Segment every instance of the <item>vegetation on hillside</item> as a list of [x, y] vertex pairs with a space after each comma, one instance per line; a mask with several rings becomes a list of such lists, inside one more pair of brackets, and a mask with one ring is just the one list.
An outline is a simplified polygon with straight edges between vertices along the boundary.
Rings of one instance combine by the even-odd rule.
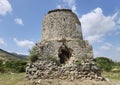
[[102, 71], [111, 72], [116, 73], [114, 72], [118, 73], [119, 72], [120, 74], [120, 62], [112, 61], [111, 59], [104, 57], [98, 57], [94, 59], [96, 63], [96, 64]]
[[101, 70], [109, 72], [110, 71], [111, 71], [113, 65], [114, 65], [112, 60], [108, 59], [110, 58], [102, 57], [99, 57], [95, 58], [96, 65], [101, 69]]
[[0, 49], [0, 59], [7, 61], [8, 60], [14, 60], [18, 59], [23, 60], [27, 60], [28, 55], [27, 57], [27, 55], [22, 55], [14, 53], [11, 53], [4, 50]]
[[13, 60], [15, 61], [11, 60], [13, 61], [8, 61], [0, 60], [0, 73], [10, 73], [11, 72], [16, 73], [21, 72], [25, 72], [25, 70], [27, 62], [22, 60]]

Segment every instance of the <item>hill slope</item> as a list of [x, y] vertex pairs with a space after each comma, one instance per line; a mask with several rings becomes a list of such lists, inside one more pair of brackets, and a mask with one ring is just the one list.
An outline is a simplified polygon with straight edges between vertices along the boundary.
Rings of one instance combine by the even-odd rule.
[[27, 60], [27, 57], [29, 56], [25, 55], [22, 55], [14, 53], [11, 53], [4, 50], [0, 49], [0, 59], [5, 60], [17, 60], [15, 59]]

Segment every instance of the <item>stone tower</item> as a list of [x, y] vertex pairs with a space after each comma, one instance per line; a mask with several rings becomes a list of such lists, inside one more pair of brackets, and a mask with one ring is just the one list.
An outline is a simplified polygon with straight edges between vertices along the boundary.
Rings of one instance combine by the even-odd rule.
[[[91, 45], [90, 46], [87, 40], [83, 40], [81, 26], [81, 24], [79, 20], [76, 15], [71, 10], [67, 9], [55, 9], [57, 10], [52, 10], [48, 12], [45, 16], [43, 20], [42, 33], [42, 38], [41, 42], [36, 45], [36, 46], [38, 50], [39, 55], [44, 56], [50, 56], [54, 57], [58, 60], [60, 60], [60, 51], [62, 55], [69, 57], [66, 59], [69, 61], [73, 57], [75, 58], [73, 59], [86, 58], [90, 59], [93, 58], [93, 51]], [[62, 45], [63, 47], [63, 42], [66, 47], [65, 49], [61, 50], [60, 49]], [[68, 48], [68, 50], [64, 50]]]
[[[39, 42], [34, 46], [35, 50], [35, 60], [33, 62], [29, 63], [27, 67], [26, 68], [26, 78], [29, 79], [43, 79], [50, 78], [71, 79], [72, 78], [76, 79], [87, 78], [94, 79], [98, 79], [102, 80], [101, 74], [97, 68], [91, 60], [93, 59], [93, 52], [91, 44], [90, 46], [87, 40], [83, 40], [81, 26], [81, 24], [79, 20], [76, 15], [71, 10], [67, 9], [56, 9], [48, 12], [45, 16], [43, 20], [42, 29], [42, 40]], [[36, 58], [37, 55], [37, 59]]]

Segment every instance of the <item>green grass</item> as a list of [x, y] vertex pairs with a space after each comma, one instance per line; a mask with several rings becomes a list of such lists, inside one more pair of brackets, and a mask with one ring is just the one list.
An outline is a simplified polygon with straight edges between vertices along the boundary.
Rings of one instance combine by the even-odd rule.
[[120, 66], [113, 66], [111, 72], [104, 72], [102, 73], [105, 78], [108, 78], [113, 81], [120, 81]]
[[15, 73], [11, 74], [0, 74], [0, 85], [17, 85], [18, 83], [19, 82], [24, 81], [24, 76], [25, 74], [24, 73], [20, 73], [16, 74], [17, 73], [13, 74]]
[[[0, 85], [31, 85], [29, 81], [26, 81], [24, 77], [25, 75], [25, 73], [14, 73], [12, 74], [0, 74]], [[120, 72], [115, 73], [111, 72], [103, 72], [102, 75], [103, 73], [103, 77], [107, 78], [111, 81], [114, 82], [120, 82]]]
[[120, 81], [120, 72], [115, 72], [117, 73], [111, 72], [104, 72], [103, 75], [103, 77], [110, 79], [112, 81]]

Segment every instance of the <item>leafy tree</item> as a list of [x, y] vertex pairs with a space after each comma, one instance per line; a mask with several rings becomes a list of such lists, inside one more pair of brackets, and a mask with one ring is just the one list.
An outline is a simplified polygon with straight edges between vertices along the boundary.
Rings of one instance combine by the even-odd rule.
[[36, 52], [36, 48], [34, 47], [29, 51], [30, 53], [30, 57], [29, 58], [31, 62], [33, 62], [37, 60], [38, 58], [38, 56]]
[[15, 62], [16, 66], [15, 68], [16, 72], [25, 72], [25, 70], [27, 62], [20, 60], [18, 60]]
[[27, 62], [21, 60], [17, 60], [15, 61], [6, 61], [5, 66], [7, 72], [10, 72], [8, 71], [13, 72], [25, 72], [25, 69]]
[[[6, 61], [0, 60], [0, 71], [1, 73], [14, 72], [25, 72], [25, 70], [27, 62], [22, 60], [15, 60], [9, 61], [11, 60]], [[2, 63], [5, 62], [4, 64]]]
[[95, 58], [96, 65], [100, 68], [105, 71], [109, 71], [107, 72], [111, 71], [113, 63], [113, 61], [108, 58], [104, 57], [99, 57]]
[[120, 62], [115, 62], [114, 60], [114, 66], [120, 66]]

